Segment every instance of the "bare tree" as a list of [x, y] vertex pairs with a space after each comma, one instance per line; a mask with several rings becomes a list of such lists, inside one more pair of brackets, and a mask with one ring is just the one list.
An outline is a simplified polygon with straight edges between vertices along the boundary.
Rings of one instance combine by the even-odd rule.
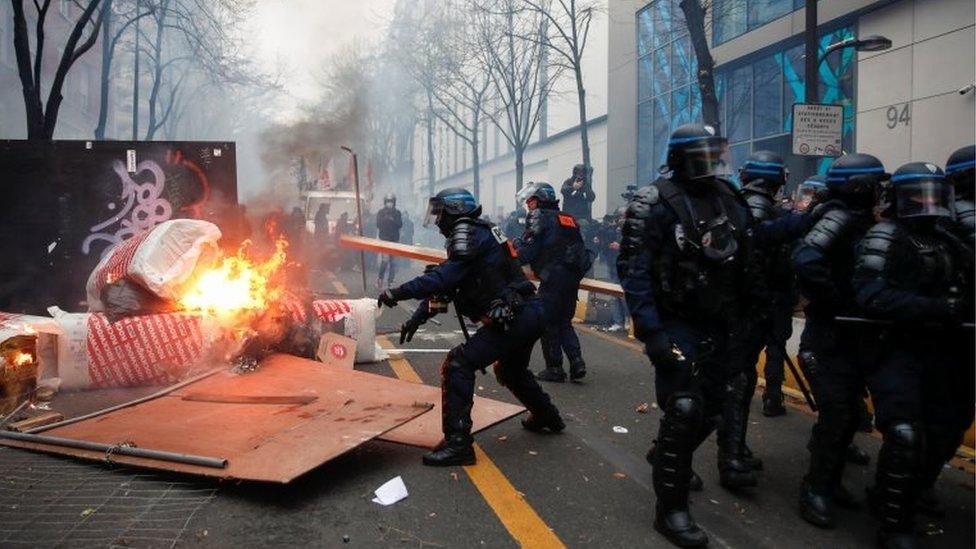
[[489, 3], [470, 0], [476, 21], [474, 32], [479, 44], [479, 50], [485, 59], [495, 96], [500, 107], [496, 109], [489, 109], [486, 113], [512, 147], [515, 156], [516, 190], [522, 190], [524, 175], [524, 155], [545, 113], [546, 104], [554, 83], [561, 73], [562, 67], [547, 63], [547, 48], [538, 40], [525, 37], [546, 35], [547, 19], [537, 12], [526, 11], [518, 0], [495, 0]]
[[82, 11], [71, 26], [52, 80], [46, 100], [42, 99], [42, 71], [46, 41], [45, 26], [52, 0], [34, 0], [33, 4], [37, 17], [35, 28], [34, 51], [32, 52], [23, 0], [11, 0], [13, 8], [15, 52], [25, 105], [28, 139], [49, 139], [53, 138], [63, 97], [62, 92], [65, 80], [74, 63], [93, 47], [98, 38], [105, 11], [101, 9], [101, 0], [77, 1], [73, 3]]
[[548, 48], [554, 55], [550, 60], [551, 65], [560, 66], [574, 76], [578, 106], [582, 162], [585, 167], [585, 185], [592, 190], [592, 175], [586, 106], [586, 96], [582, 63], [592, 21], [601, 4], [595, 0], [522, 0], [522, 4], [545, 20], [547, 33], [535, 35], [531, 34], [520, 38], [528, 40], [537, 40]]
[[103, 140], [106, 136], [106, 129], [111, 91], [111, 71], [117, 49], [120, 43], [126, 35], [127, 30], [141, 19], [153, 14], [153, 5], [147, 0], [104, 0], [102, 22], [101, 50], [102, 58], [100, 80], [100, 94], [98, 119], [94, 133], [95, 140]]
[[679, 5], [683, 13], [685, 21], [697, 60], [697, 81], [702, 103], [702, 118], [704, 123], [712, 126], [720, 131], [719, 103], [715, 83], [714, 71], [715, 63], [709, 47], [705, 26], [706, 15], [709, 9], [713, 8], [710, 2], [702, 0], [682, 0]]

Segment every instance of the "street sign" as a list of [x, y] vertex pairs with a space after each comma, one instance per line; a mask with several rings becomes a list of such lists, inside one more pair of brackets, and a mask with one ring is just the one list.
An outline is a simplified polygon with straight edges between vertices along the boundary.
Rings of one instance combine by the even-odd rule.
[[843, 106], [839, 105], [823, 104], [808, 104], [794, 103], [793, 108], [792, 151], [794, 155], [811, 156], [827, 156], [836, 157], [842, 155]]

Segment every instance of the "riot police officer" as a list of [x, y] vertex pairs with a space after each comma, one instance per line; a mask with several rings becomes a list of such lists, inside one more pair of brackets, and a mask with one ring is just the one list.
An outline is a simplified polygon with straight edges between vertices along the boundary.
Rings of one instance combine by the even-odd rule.
[[440, 446], [423, 457], [423, 464], [433, 466], [468, 465], [474, 463], [471, 414], [476, 370], [483, 370], [497, 361], [495, 376], [531, 413], [522, 423], [527, 430], [559, 432], [565, 427], [558, 411], [527, 368], [532, 349], [543, 331], [544, 317], [542, 302], [534, 295], [534, 287], [521, 271], [515, 249], [496, 226], [480, 218], [481, 209], [470, 192], [461, 188], [449, 188], [430, 198], [425, 225], [435, 224], [446, 239], [447, 260], [408, 282], [383, 292], [378, 299], [380, 305], [393, 306], [404, 299], [423, 299], [417, 311], [401, 328], [401, 340], [410, 340], [420, 325], [436, 312], [430, 309], [429, 297], [447, 296], [462, 315], [483, 325], [467, 341], [451, 349], [442, 366], [442, 427], [445, 439]]
[[872, 501], [882, 520], [879, 541], [886, 548], [915, 548], [913, 513], [923, 474], [937, 473], [956, 450], [972, 418], [972, 371], [971, 352], [961, 352], [964, 346], [970, 350], [974, 344], [973, 332], [957, 326], [971, 317], [972, 288], [964, 288], [968, 273], [966, 253], [948, 225], [953, 219], [953, 193], [941, 169], [931, 163], [917, 162], [904, 165], [890, 176], [894, 218], [882, 221], [869, 230], [860, 245], [853, 281], [858, 301], [867, 316], [890, 324], [873, 327], [878, 355], [865, 374], [876, 412], [876, 423], [884, 437], [877, 464], [876, 484], [871, 493]]
[[793, 195], [793, 210], [802, 212], [806, 211], [812, 206], [820, 202], [826, 194], [826, 176], [816, 174], [807, 178], [798, 185]]
[[[379, 239], [391, 242], [399, 242], [401, 230], [403, 226], [403, 220], [401, 212], [396, 207], [396, 196], [391, 193], [384, 196], [384, 207], [377, 212], [375, 220]], [[377, 282], [377, 289], [382, 289], [384, 274], [387, 274], [387, 286], [391, 286], [395, 278], [396, 264], [396, 258], [391, 255], [383, 255], [380, 260]]]
[[963, 236], [971, 241], [976, 237], [976, 205], [974, 201], [976, 197], [976, 185], [974, 185], [974, 172], [976, 172], [976, 145], [972, 145], [958, 149], [953, 152], [947, 161], [945, 172], [948, 179], [953, 185], [955, 196], [955, 211], [957, 222]]
[[567, 378], [562, 366], [564, 351], [568, 359], [570, 367], [570, 379], [574, 381], [581, 379], [587, 374], [578, 337], [572, 325], [579, 283], [592, 264], [592, 257], [584, 245], [578, 223], [572, 215], [560, 212], [554, 189], [549, 183], [537, 182], [525, 202], [528, 211], [525, 231], [517, 246], [520, 261], [524, 265], [529, 265], [540, 281], [539, 296], [544, 302], [547, 315], [546, 329], [542, 337], [542, 346], [546, 368], [535, 377], [544, 381], [563, 382]]
[[851, 495], [840, 485], [847, 450], [859, 425], [864, 380], [863, 376], [865, 360], [857, 326], [839, 325], [835, 317], [857, 315], [858, 308], [852, 283], [856, 246], [874, 222], [873, 212], [881, 182], [888, 179], [882, 163], [872, 155], [853, 153], [838, 158], [827, 171], [827, 200], [818, 206], [821, 216], [798, 244], [792, 257], [799, 290], [809, 300], [805, 308], [805, 327], [801, 337], [799, 360], [820, 409], [810, 442], [810, 464], [800, 494], [800, 515], [816, 526], [831, 527], [834, 521], [834, 504], [851, 504]]
[[653, 484], [657, 499], [654, 527], [676, 545], [684, 547], [704, 546], [709, 540], [689, 512], [688, 497], [693, 452], [719, 422], [726, 384], [725, 362], [730, 332], [738, 317], [748, 241], [749, 217], [747, 209], [731, 183], [717, 176], [728, 142], [707, 125], [690, 124], [678, 127], [669, 139], [667, 165], [672, 173], [637, 191], [627, 208], [618, 270], [637, 338], [641, 340], [655, 369], [657, 399], [663, 412], [653, 457]]

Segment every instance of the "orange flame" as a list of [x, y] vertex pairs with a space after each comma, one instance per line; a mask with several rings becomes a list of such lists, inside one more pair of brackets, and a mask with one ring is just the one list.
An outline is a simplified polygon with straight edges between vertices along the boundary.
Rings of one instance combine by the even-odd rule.
[[179, 301], [186, 310], [208, 313], [222, 320], [231, 320], [243, 313], [265, 309], [280, 297], [284, 289], [272, 283], [273, 277], [286, 262], [286, 250], [288, 243], [280, 238], [276, 243], [276, 251], [271, 258], [264, 262], [255, 262], [247, 257], [247, 248], [251, 242], [245, 241], [236, 255], [221, 259], [216, 266], [200, 274]]
[[31, 364], [33, 361], [33, 356], [29, 353], [21, 352], [17, 352], [14, 356], [11, 363], [15, 366], [22, 366]]

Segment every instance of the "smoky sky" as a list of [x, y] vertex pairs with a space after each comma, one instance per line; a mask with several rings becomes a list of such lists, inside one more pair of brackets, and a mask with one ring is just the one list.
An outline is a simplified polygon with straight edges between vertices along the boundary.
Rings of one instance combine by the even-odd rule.
[[283, 119], [295, 114], [296, 107], [303, 102], [313, 101], [322, 93], [317, 78], [330, 56], [353, 40], [380, 41], [392, 16], [395, 0], [259, 0], [250, 24], [251, 34], [256, 42], [255, 52], [266, 69], [280, 72], [283, 89], [280, 114]]

